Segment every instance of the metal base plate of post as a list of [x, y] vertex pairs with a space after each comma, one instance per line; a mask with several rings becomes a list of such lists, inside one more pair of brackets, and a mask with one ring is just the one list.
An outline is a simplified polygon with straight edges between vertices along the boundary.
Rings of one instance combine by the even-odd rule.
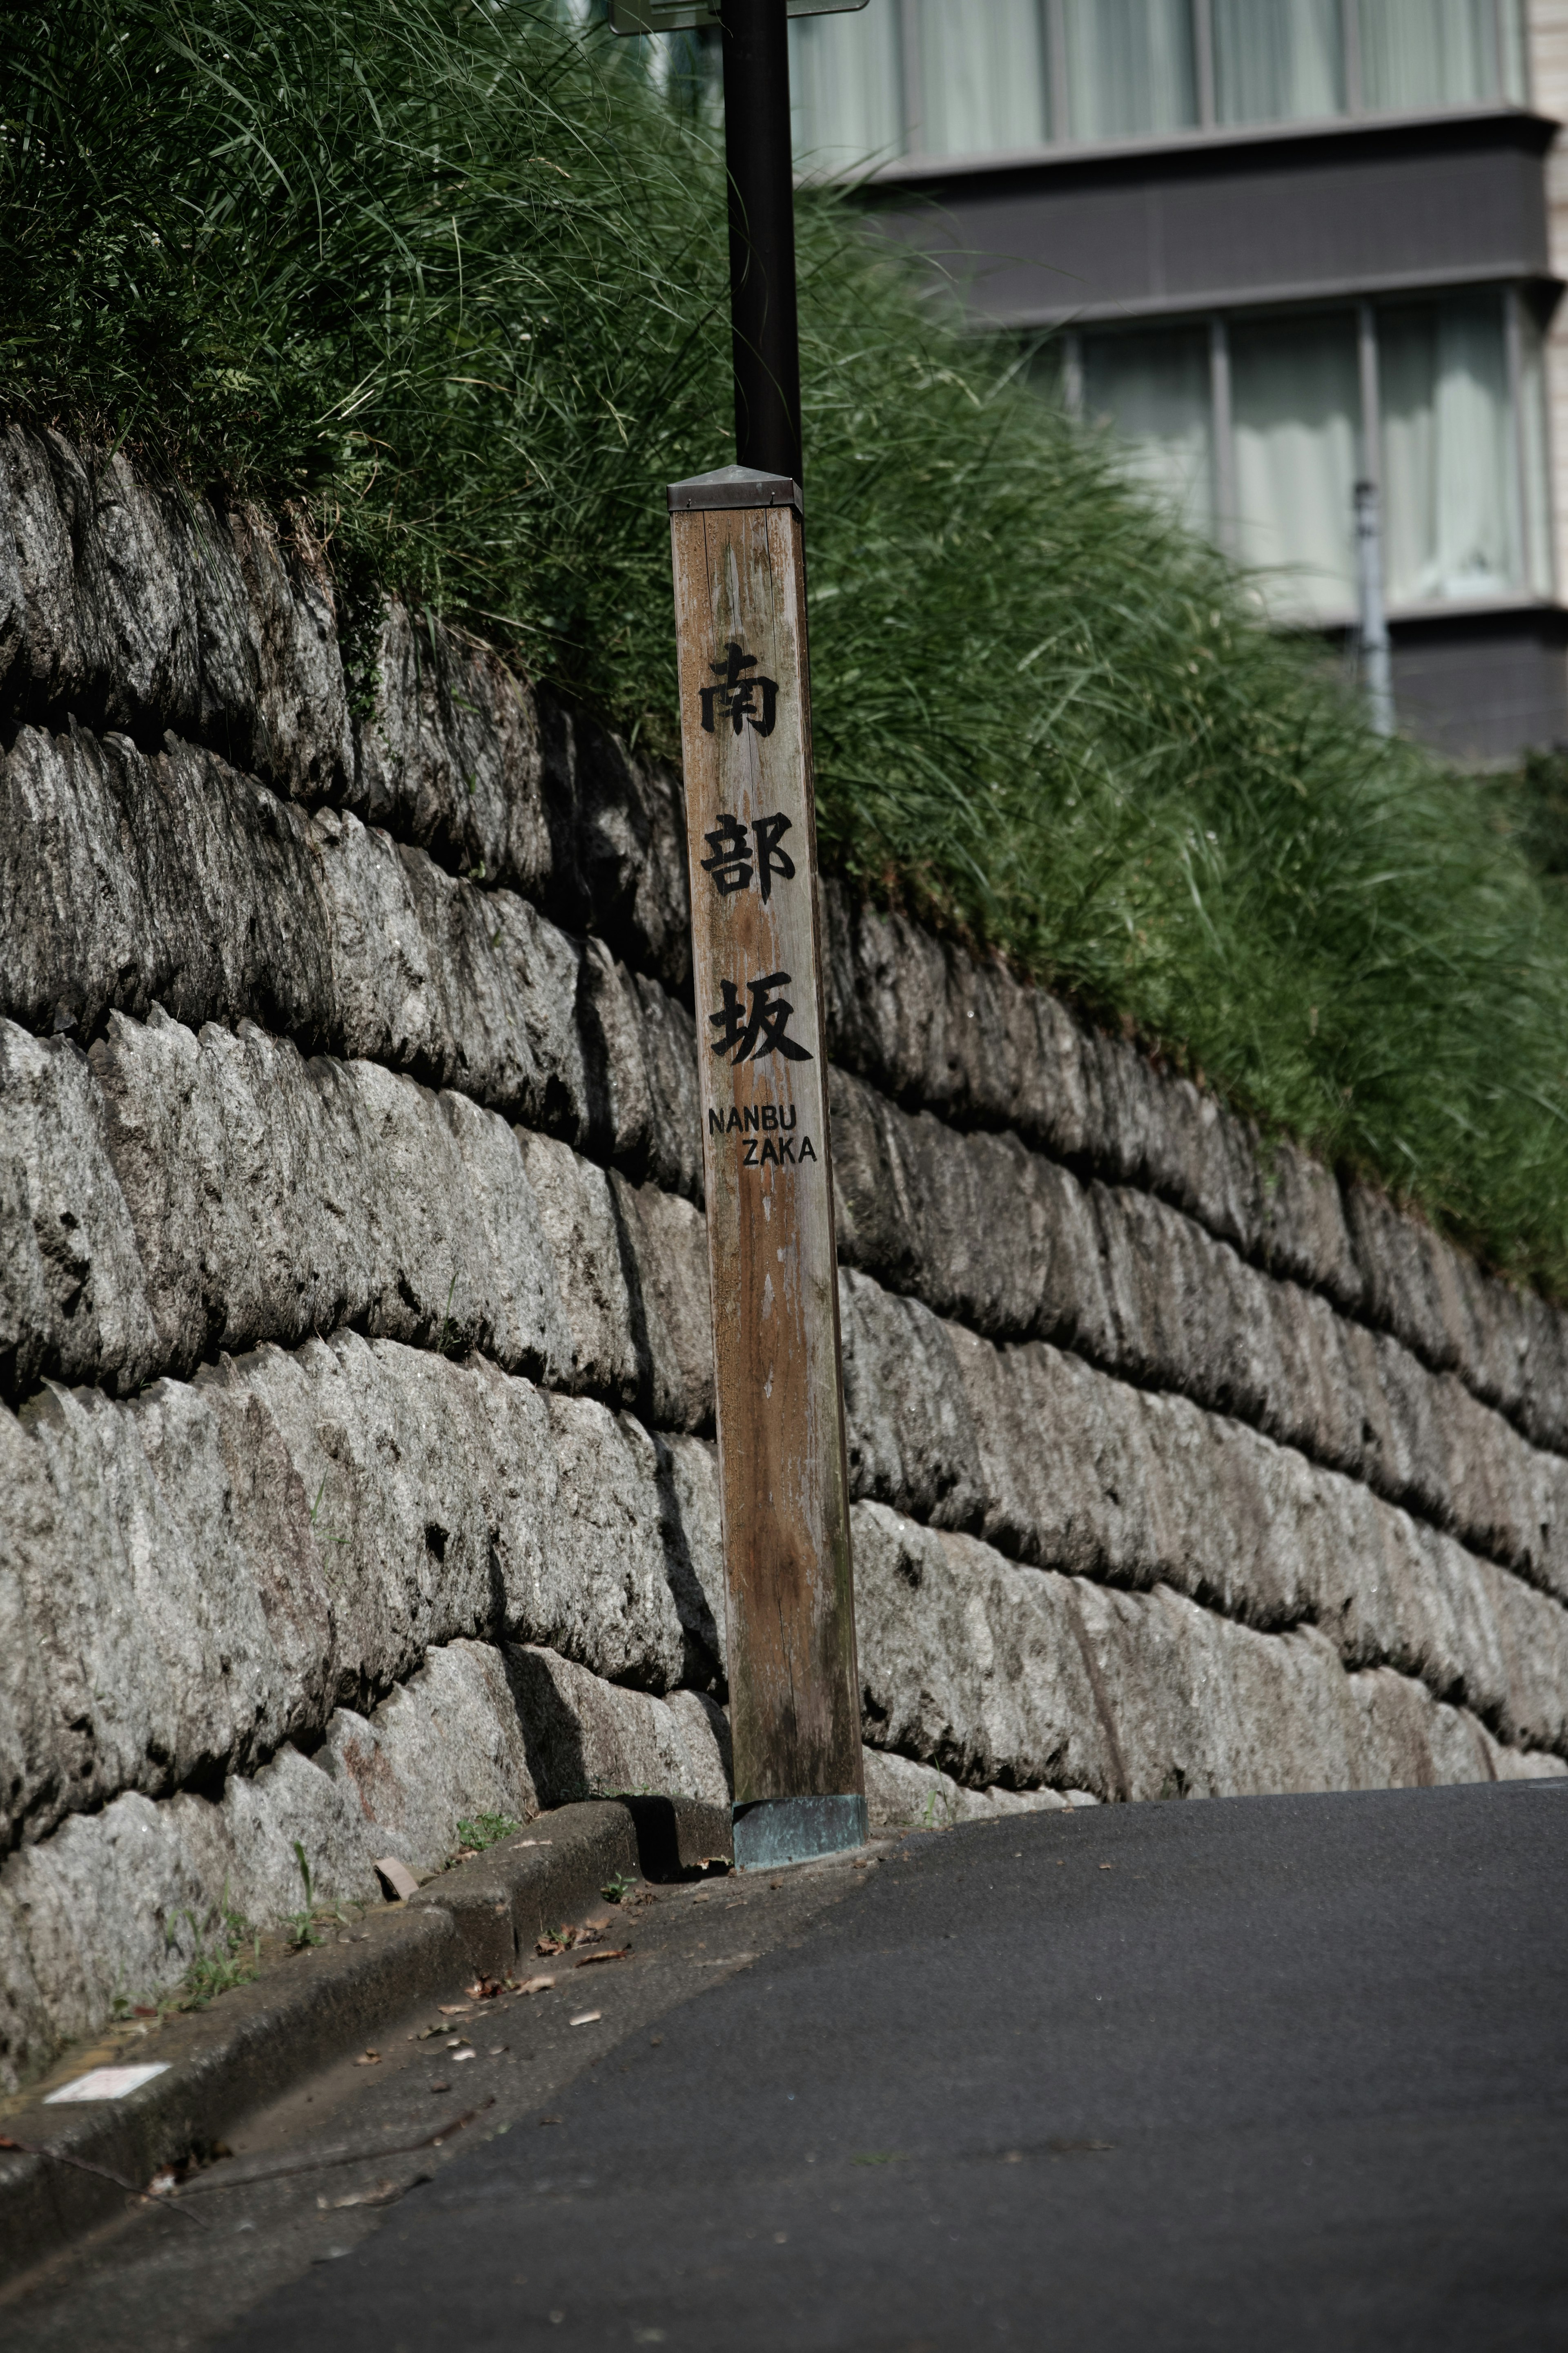
[[760, 1800], [734, 1806], [732, 1819], [734, 1865], [740, 1871], [772, 1869], [839, 1853], [865, 1844], [868, 1835], [867, 1800], [863, 1795], [852, 1794]]

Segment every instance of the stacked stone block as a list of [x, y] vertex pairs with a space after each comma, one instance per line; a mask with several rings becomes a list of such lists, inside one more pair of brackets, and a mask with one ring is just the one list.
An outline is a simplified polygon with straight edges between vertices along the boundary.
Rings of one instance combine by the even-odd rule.
[[[375, 1855], [438, 1869], [462, 1820], [619, 1788], [725, 1793], [723, 1618], [684, 855], [678, 780], [510, 674], [491, 651], [386, 605], [349, 625], [305, 526], [153, 495], [127, 465], [14, 430], [0, 458], [0, 2079], [16, 2081], [113, 2005], [176, 1980], [219, 1903], [268, 1921], [299, 1905], [298, 1840], [324, 1894], [374, 1900]], [[889, 1819], [942, 1821], [1025, 1806], [1542, 1774], [1568, 1771], [1568, 1324], [1397, 1212], [1010, 975], [827, 885], [824, 904], [865, 1736], [873, 1802]]]

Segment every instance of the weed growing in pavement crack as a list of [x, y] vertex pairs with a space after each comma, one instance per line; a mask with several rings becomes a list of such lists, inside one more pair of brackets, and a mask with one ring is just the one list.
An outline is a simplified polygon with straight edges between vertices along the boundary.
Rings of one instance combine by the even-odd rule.
[[[228, 1883], [226, 1878], [219, 1904], [212, 1911], [204, 1926], [187, 1906], [181, 1915], [189, 1925], [195, 1947], [194, 1957], [171, 2006], [185, 2010], [205, 2007], [216, 1996], [253, 1978], [260, 1968], [260, 1934], [228, 1903]], [[169, 1944], [175, 1942], [173, 1926], [165, 1933]]]
[[289, 1932], [291, 1949], [298, 1951], [321, 1943], [323, 1939], [316, 1926], [312, 1873], [301, 1842], [296, 1839], [292, 1843], [297, 1863], [303, 1882], [305, 1901], [301, 1909], [287, 1917], [283, 1925]]

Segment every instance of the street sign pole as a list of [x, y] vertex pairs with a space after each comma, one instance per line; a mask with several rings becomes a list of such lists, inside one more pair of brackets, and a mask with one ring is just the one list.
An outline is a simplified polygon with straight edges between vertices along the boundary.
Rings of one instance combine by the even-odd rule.
[[792, 479], [739, 467], [673, 487], [670, 496], [727, 1603], [736, 1865], [759, 1869], [861, 1843], [866, 1836], [820, 961], [800, 488]]
[[[769, 1869], [861, 1844], [866, 1835], [820, 951], [807, 649], [787, 35], [786, 0], [720, 0], [712, 11], [684, 0], [683, 21], [721, 21], [724, 77], [737, 463], [669, 489], [726, 1585], [736, 1866]], [[616, 26], [647, 30], [660, 0], [616, 0]]]
[[784, 0], [723, 0], [721, 26], [737, 462], [799, 482], [803, 480], [787, 26]]

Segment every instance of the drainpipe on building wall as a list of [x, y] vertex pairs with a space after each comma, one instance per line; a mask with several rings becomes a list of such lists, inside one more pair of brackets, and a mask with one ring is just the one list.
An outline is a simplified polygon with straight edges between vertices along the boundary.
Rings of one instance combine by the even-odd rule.
[[1384, 605], [1379, 501], [1376, 484], [1363, 479], [1355, 485], [1354, 504], [1359, 588], [1359, 649], [1370, 724], [1376, 733], [1385, 737], [1394, 733], [1395, 719], [1391, 676], [1390, 647]]

